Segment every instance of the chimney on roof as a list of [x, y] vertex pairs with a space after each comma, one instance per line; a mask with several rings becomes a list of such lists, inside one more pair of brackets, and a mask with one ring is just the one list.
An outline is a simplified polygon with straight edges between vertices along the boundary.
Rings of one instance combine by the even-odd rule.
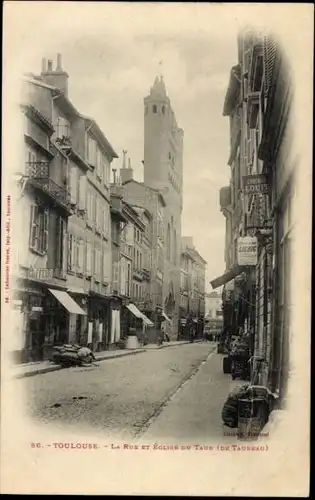
[[42, 59], [42, 69], [41, 78], [44, 82], [57, 88], [68, 98], [68, 80], [69, 76], [62, 68], [62, 56], [58, 52], [57, 59], [56, 70], [53, 70], [53, 61], [49, 58], [46, 69], [46, 59]]
[[62, 57], [60, 53], [58, 53], [57, 56], [57, 62], [56, 71], [62, 71]]
[[120, 171], [121, 180], [122, 184], [126, 183], [128, 181], [133, 180], [133, 170], [131, 166], [131, 160], [132, 159], [128, 158], [128, 168], [126, 168], [125, 155], [127, 152], [128, 151], [123, 151], [124, 157], [123, 163], [123, 167]]
[[123, 160], [122, 169], [125, 169], [126, 167], [126, 158], [127, 150], [123, 150]]
[[42, 73], [45, 73], [46, 71], [46, 67], [47, 63], [46, 58], [42, 58]]
[[113, 168], [112, 170], [113, 172], [113, 183], [115, 186], [116, 182], [116, 171], [118, 170]]

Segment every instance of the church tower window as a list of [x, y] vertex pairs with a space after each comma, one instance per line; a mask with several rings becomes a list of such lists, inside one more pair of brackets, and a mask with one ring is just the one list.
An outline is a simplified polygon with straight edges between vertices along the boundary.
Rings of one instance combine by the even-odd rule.
[[162, 106], [162, 113], [164, 116], [165, 112], [165, 106]]
[[157, 106], [155, 105], [153, 105], [153, 113], [156, 114], [157, 112]]

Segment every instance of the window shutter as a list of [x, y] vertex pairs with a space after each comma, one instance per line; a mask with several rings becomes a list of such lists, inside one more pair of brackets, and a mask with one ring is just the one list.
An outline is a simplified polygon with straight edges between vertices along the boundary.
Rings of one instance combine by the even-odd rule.
[[95, 216], [96, 228], [99, 229], [99, 200], [98, 196], [96, 196], [95, 203]]
[[92, 217], [91, 216], [91, 192], [88, 188], [87, 193], [87, 221], [90, 222], [91, 222]]
[[134, 238], [133, 226], [130, 224], [128, 224], [126, 234], [126, 241], [127, 245], [131, 245], [132, 246], [134, 242]]
[[108, 280], [108, 266], [107, 268], [108, 260], [108, 250], [107, 246], [104, 245], [103, 248], [103, 282], [107, 282]]
[[75, 167], [71, 167], [69, 179], [70, 183], [70, 200], [71, 204], [76, 204], [77, 202], [77, 172]]
[[59, 270], [61, 267], [61, 245], [62, 241], [61, 236], [61, 219], [59, 216], [57, 219], [56, 239], [56, 254], [55, 265]]
[[106, 206], [104, 203], [102, 213], [102, 230], [104, 235], [106, 235]]
[[83, 273], [84, 269], [84, 242], [81, 238], [78, 243], [79, 243], [78, 247], [79, 257], [78, 265], [78, 269], [80, 273]]
[[68, 271], [71, 271], [72, 269], [72, 254], [73, 242], [73, 238], [71, 234], [68, 234]]
[[71, 271], [75, 271], [76, 265], [76, 240], [74, 236], [72, 234], [71, 237]]
[[85, 176], [81, 176], [79, 180], [79, 209], [81, 210], [85, 210], [86, 208], [86, 181], [87, 181]]
[[103, 164], [104, 180], [104, 184], [107, 186], [109, 183], [109, 166], [105, 157], [103, 157]]
[[66, 260], [67, 242], [66, 238], [67, 232], [67, 224], [65, 220], [63, 219], [61, 219], [61, 269], [64, 271], [66, 271]]
[[98, 200], [99, 207], [98, 208], [98, 227], [100, 231], [102, 231], [103, 217], [103, 207], [102, 200], [100, 197]]
[[87, 241], [86, 244], [86, 273], [89, 275], [93, 274], [92, 273], [92, 251], [91, 242]]
[[49, 220], [49, 213], [48, 209], [46, 209], [44, 210], [43, 219], [43, 223], [42, 242], [42, 250], [43, 252], [47, 252], [48, 248], [48, 240]]
[[30, 228], [30, 247], [34, 249], [37, 245], [38, 233], [38, 206], [36, 205], [32, 205], [31, 207]]
[[96, 211], [96, 198], [94, 193], [92, 190], [91, 195], [91, 221], [94, 223], [96, 219], [95, 215]]

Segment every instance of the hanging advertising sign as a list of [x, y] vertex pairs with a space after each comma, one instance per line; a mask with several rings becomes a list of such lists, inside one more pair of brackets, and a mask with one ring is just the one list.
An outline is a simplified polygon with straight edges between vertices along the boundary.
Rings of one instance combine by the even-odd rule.
[[255, 237], [245, 236], [247, 237], [242, 237], [238, 238], [237, 245], [237, 261], [238, 265], [243, 266], [254, 266], [257, 264], [258, 244], [257, 238]]
[[269, 184], [267, 176], [263, 174], [254, 174], [256, 175], [243, 176], [244, 193], [247, 194], [268, 194], [271, 188], [271, 185]]

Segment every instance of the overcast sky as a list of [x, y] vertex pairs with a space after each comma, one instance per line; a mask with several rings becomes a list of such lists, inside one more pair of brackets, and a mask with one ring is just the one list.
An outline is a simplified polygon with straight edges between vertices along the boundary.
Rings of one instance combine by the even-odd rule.
[[[180, 127], [184, 128], [184, 201], [182, 235], [193, 237], [196, 248], [207, 261], [207, 287], [211, 292], [210, 280], [220, 275], [224, 270], [224, 244], [225, 220], [219, 209], [219, 189], [229, 182], [229, 168], [227, 164], [229, 153], [229, 121], [221, 115], [231, 67], [237, 62], [236, 39], [238, 29], [246, 21], [244, 15], [238, 16], [232, 5], [208, 4], [136, 4], [68, 3], [64, 2], [54, 3], [48, 14], [45, 2], [35, 3], [32, 11], [29, 1], [26, 9], [22, 9], [25, 46], [29, 59], [23, 56], [23, 70], [40, 72], [41, 57], [56, 59], [57, 51], [62, 54], [64, 68], [69, 74], [69, 97], [81, 112], [90, 116], [96, 120], [120, 157], [116, 162], [116, 167], [121, 164], [122, 149], [127, 149], [135, 172], [135, 180], [143, 180], [142, 160], [143, 156], [143, 98], [147, 95], [156, 75], [162, 70], [167, 90]], [[245, 12], [250, 12], [255, 6], [250, 4]]]

